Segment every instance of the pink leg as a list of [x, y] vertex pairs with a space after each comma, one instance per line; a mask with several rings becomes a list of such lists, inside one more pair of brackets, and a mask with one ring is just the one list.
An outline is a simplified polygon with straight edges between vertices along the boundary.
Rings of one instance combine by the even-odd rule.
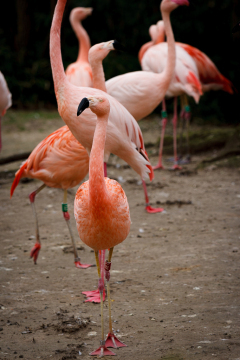
[[117, 348], [122, 347], [126, 347], [127, 345], [122, 342], [114, 335], [112, 325], [111, 308], [110, 289], [110, 288], [109, 282], [110, 278], [111, 260], [113, 249], [112, 247], [109, 251], [109, 253], [108, 260], [106, 260], [105, 265], [105, 277], [107, 284], [108, 305], [109, 311], [109, 332], [105, 341], [105, 345], [108, 349], [108, 347]]
[[100, 347], [96, 350], [90, 353], [90, 355], [101, 357], [109, 355], [117, 355], [111, 351], [106, 347], [104, 337], [104, 329], [103, 308], [103, 300], [104, 282], [104, 278], [101, 277], [104, 273], [105, 252], [105, 251], [101, 250], [100, 258], [101, 262], [102, 263], [99, 262], [98, 251], [95, 251], [95, 255], [96, 259], [98, 274], [99, 278], [98, 285], [98, 290], [100, 294], [101, 304], [101, 336]]
[[68, 211], [67, 196], [67, 191], [65, 188], [64, 193], [64, 201], [62, 204], [62, 208], [63, 216], [66, 221], [69, 231], [71, 240], [72, 242], [74, 254], [74, 262], [76, 267], [79, 268], [84, 269], [92, 266], [94, 265], [88, 264], [82, 264], [80, 260], [80, 257], [78, 256], [77, 249], [74, 238], [70, 222], [70, 215]]
[[[99, 289], [96, 290], [83, 292], [81, 293], [88, 297], [87, 298], [85, 301], [86, 302], [100, 303], [101, 301], [101, 299]], [[99, 261], [101, 274], [101, 278], [104, 286], [104, 266], [105, 254], [105, 250], [102, 250], [101, 253], [101, 257], [99, 254]], [[105, 301], [105, 295], [106, 297], [105, 289], [103, 286], [103, 293], [102, 291], [103, 301]], [[103, 256], [103, 260], [102, 262], [102, 258]]]
[[145, 201], [146, 203], [145, 208], [148, 213], [158, 213], [163, 211], [165, 209], [161, 208], [152, 208], [149, 204], [149, 200], [147, 191], [147, 187], [145, 182], [146, 181], [142, 180], [143, 190], [144, 188]]
[[152, 170], [160, 169], [164, 169], [163, 165], [162, 164], [162, 156], [164, 140], [165, 130], [167, 122], [167, 117], [166, 106], [165, 99], [163, 99], [162, 104], [162, 127], [160, 143], [159, 152], [159, 157], [158, 164], [152, 168], [154, 169]]
[[180, 169], [182, 168], [178, 165], [177, 148], [177, 97], [175, 97], [174, 100], [174, 109], [173, 126], [173, 137], [174, 155], [174, 165], [172, 169], [177, 170], [175, 169]]
[[35, 219], [36, 238], [36, 242], [33, 248], [31, 249], [30, 256], [34, 260], [34, 264], [38, 263], [37, 262], [38, 255], [41, 248], [41, 246], [39, 232], [38, 220], [36, 210], [34, 200], [35, 202], [35, 196], [47, 185], [43, 184], [40, 187], [29, 195], [29, 198], [32, 208]]
[[107, 177], [107, 164], [108, 163], [104, 162], [104, 177]]

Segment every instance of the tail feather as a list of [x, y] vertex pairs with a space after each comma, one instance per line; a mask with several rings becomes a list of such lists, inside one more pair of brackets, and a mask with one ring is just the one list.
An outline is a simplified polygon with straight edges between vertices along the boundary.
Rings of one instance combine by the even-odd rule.
[[187, 80], [188, 82], [193, 84], [197, 89], [200, 95], [204, 94], [202, 92], [202, 87], [200, 82], [196, 76], [193, 72], [189, 71], [187, 78]]
[[18, 184], [21, 178], [23, 173], [27, 166], [27, 161], [25, 161], [25, 162], [17, 172], [15, 175], [15, 178], [12, 184], [10, 192], [10, 198], [11, 198], [14, 192], [14, 191]]

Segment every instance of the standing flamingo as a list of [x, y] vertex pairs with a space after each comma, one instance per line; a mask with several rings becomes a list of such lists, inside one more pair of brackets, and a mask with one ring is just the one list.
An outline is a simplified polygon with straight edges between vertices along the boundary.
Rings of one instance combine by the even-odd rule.
[[[102, 63], [105, 57], [106, 57], [110, 50], [117, 49], [121, 50], [121, 45], [116, 40], [94, 45], [89, 51], [89, 61], [92, 69], [93, 81], [93, 87], [101, 90], [106, 92], [105, 76]], [[142, 180], [143, 187], [145, 198], [145, 204], [146, 202], [145, 208], [148, 213], [155, 213], [162, 212], [164, 208], [154, 208], [150, 206], [146, 183]], [[106, 165], [105, 168], [105, 176], [107, 176], [106, 171]]]
[[[125, 106], [137, 121], [150, 114], [159, 104], [163, 99], [167, 91], [172, 79], [174, 73], [176, 53], [175, 50], [175, 43], [170, 20], [170, 13], [180, 5], [189, 5], [188, 0], [163, 0], [160, 6], [164, 22], [167, 35], [168, 46], [167, 63], [162, 74], [156, 74], [146, 71], [138, 71], [129, 73], [114, 77], [106, 82], [107, 92], [114, 97]], [[148, 51], [152, 48], [151, 46]]]
[[77, 86], [81, 86], [92, 87], [92, 72], [91, 67], [88, 61], [88, 52], [91, 46], [90, 40], [88, 35], [86, 31], [82, 26], [81, 21], [83, 20], [92, 13], [92, 8], [77, 7], [72, 10], [70, 14], [70, 22], [74, 31], [79, 42], [79, 51], [77, 61], [71, 64], [67, 67], [66, 72], [67, 77], [70, 82]]
[[9, 90], [5, 79], [1, 71], [0, 72], [0, 152], [2, 147], [1, 132], [1, 117], [4, 116], [8, 108], [11, 107], [12, 103], [12, 96]]
[[[104, 147], [106, 139], [107, 128], [110, 106], [108, 99], [102, 96], [83, 98], [78, 107], [78, 116], [87, 108], [90, 107], [91, 111], [97, 115], [97, 119], [90, 157], [89, 176], [89, 181], [84, 182], [79, 188], [76, 194], [74, 206], [74, 211], [79, 235], [83, 242], [94, 250], [95, 254], [98, 273], [98, 289], [100, 293], [101, 301], [101, 335], [100, 347], [96, 350], [89, 355], [98, 355], [101, 357], [107, 355], [116, 355], [106, 347], [119, 347], [127, 345], [120, 342], [113, 333], [111, 318], [111, 306], [109, 281], [110, 277], [111, 259], [114, 246], [124, 241], [129, 234], [131, 222], [127, 198], [121, 186], [117, 181], [104, 177], [104, 170], [103, 166], [104, 156]], [[103, 303], [104, 277], [102, 278], [101, 270], [103, 270], [106, 249], [110, 249], [108, 259], [105, 264], [105, 276], [107, 283], [107, 289], [109, 312], [109, 331], [106, 342], [104, 336]], [[101, 263], [99, 261], [99, 251], [100, 253]]]
[[71, 188], [79, 184], [88, 173], [89, 162], [89, 158], [88, 154], [82, 145], [74, 137], [66, 125], [51, 134], [37, 145], [28, 158], [19, 169], [15, 176], [10, 192], [11, 198], [21, 178], [25, 177], [37, 179], [43, 181], [43, 184], [29, 195], [30, 203], [31, 203], [35, 219], [36, 235], [36, 242], [29, 255], [33, 257], [35, 265], [37, 260], [41, 245], [37, 215], [35, 207], [35, 196], [46, 186], [56, 188], [60, 188], [64, 190], [64, 198], [62, 206], [63, 215], [66, 221], [70, 234], [74, 251], [74, 260], [76, 268], [86, 268], [92, 265], [81, 263], [78, 255], [70, 222], [70, 216], [68, 212], [67, 197], [67, 189]]
[[[173, 133], [174, 153], [174, 164], [173, 169], [179, 169], [177, 151], [177, 96], [187, 94], [193, 97], [197, 103], [202, 93], [201, 84], [199, 78], [197, 67], [190, 55], [183, 49], [177, 46], [176, 47], [176, 64], [175, 73], [173, 78], [166, 93], [166, 97], [174, 97]], [[158, 43], [165, 38], [164, 37], [164, 17], [162, 22], [158, 22], [158, 42], [156, 45], [150, 47], [144, 54], [141, 60], [142, 69], [146, 71], [151, 71], [154, 73], [161, 73], [163, 72], [167, 62], [168, 44], [165, 42]], [[162, 130], [159, 153], [159, 159], [158, 164], [153, 168], [156, 169], [163, 168], [162, 161], [162, 156], [164, 136], [167, 118], [165, 99], [162, 104], [163, 109], [162, 114]]]
[[[196, 64], [202, 88], [202, 92], [204, 93], [211, 90], [222, 90], [227, 92], [231, 94], [233, 93], [233, 84], [225, 77], [220, 73], [216, 66], [208, 56], [204, 53], [198, 49], [190, 45], [178, 42], [176, 42], [176, 48], [180, 47], [186, 51], [192, 58]], [[185, 106], [182, 106], [181, 116], [187, 121], [187, 129], [189, 123], [190, 113], [189, 115], [190, 109], [186, 97], [182, 99], [182, 104]], [[164, 41], [165, 34], [164, 25], [163, 21], [158, 21], [157, 26], [157, 35], [154, 37], [157, 38], [156, 43], [160, 43]], [[187, 137], [188, 140], [188, 134]]]
[[[79, 120], [76, 114], [76, 108], [81, 98], [87, 94], [87, 97], [106, 96], [110, 104], [110, 110], [109, 119], [106, 132], [106, 142], [104, 152], [104, 161], [107, 162], [111, 152], [126, 161], [143, 179], [149, 176], [152, 181], [154, 174], [145, 149], [141, 131], [136, 121], [126, 109], [114, 98], [98, 89], [79, 87], [75, 86], [68, 81], [64, 71], [61, 54], [60, 35], [61, 24], [65, 6], [67, 0], [58, 0], [55, 10], [52, 23], [50, 35], [50, 57], [54, 83], [55, 92], [58, 104], [58, 110], [60, 115], [76, 138], [85, 148], [90, 154], [96, 122], [96, 115], [89, 110], [86, 110]], [[95, 292], [89, 292], [94, 296]]]

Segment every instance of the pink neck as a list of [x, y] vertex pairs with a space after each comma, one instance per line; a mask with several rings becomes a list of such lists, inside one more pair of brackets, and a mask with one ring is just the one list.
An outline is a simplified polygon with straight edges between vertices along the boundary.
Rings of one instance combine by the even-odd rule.
[[168, 49], [168, 53], [167, 64], [162, 74], [163, 74], [165, 80], [165, 84], [166, 90], [167, 91], [171, 81], [174, 74], [176, 59], [176, 57], [175, 42], [173, 33], [170, 20], [170, 15], [168, 12], [162, 11], [162, 17], [164, 22], [164, 26], [167, 38]]
[[91, 46], [90, 40], [88, 35], [86, 31], [83, 27], [81, 23], [81, 20], [83, 19], [78, 19], [74, 17], [71, 21], [71, 24], [74, 31], [79, 42], [79, 50], [78, 55], [77, 62], [83, 61], [84, 62], [88, 62], [88, 53]]
[[100, 117], [98, 116], [95, 130], [94, 135], [92, 147], [90, 155], [89, 172], [89, 202], [93, 212], [99, 213], [99, 211], [108, 201], [108, 194], [105, 183], [104, 176], [104, 149], [106, 137], [106, 133], [108, 121], [108, 113]]
[[103, 68], [102, 61], [100, 60], [95, 60], [90, 57], [89, 60], [92, 70], [93, 83], [93, 87], [102, 91], [107, 92], [105, 82], [105, 76]]
[[55, 90], [56, 95], [58, 99], [58, 92], [60, 87], [64, 82], [66, 78], [63, 65], [61, 51], [61, 43], [60, 45], [61, 38], [60, 33], [61, 35], [61, 25], [64, 11], [67, 0], [58, 0], [57, 4], [55, 8], [50, 34], [50, 58], [52, 71]]

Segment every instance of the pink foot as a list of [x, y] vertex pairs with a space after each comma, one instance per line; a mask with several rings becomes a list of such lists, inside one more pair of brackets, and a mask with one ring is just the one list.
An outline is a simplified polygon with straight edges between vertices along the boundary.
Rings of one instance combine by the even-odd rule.
[[95, 266], [96, 265], [87, 264], [83, 264], [79, 261], [75, 261], [75, 265], [76, 267], [81, 269], [85, 269], [89, 267]]
[[113, 333], [109, 332], [106, 339], [105, 344], [105, 345], [107, 348], [111, 347], [113, 348], [126, 347], [127, 345], [120, 341]]
[[36, 263], [40, 249], [41, 249], [41, 244], [37, 242], [31, 250], [30, 254], [30, 258], [33, 258], [34, 262], [35, 265]]
[[164, 166], [160, 163], [159, 163], [155, 166], [153, 166], [153, 170], [162, 169], [164, 169]]
[[101, 357], [109, 355], [116, 355], [116, 354], [109, 350], [105, 345], [101, 345], [98, 349], [90, 353], [89, 355], [93, 355], [93, 356], [95, 355], [99, 357]]
[[153, 213], [158, 213], [164, 211], [164, 209], [162, 208], [153, 208], [149, 205], [147, 205], [146, 208], [145, 208], [147, 212], [152, 214]]
[[173, 164], [172, 170], [180, 170], [183, 168], [177, 164], [175, 164], [174, 166]]
[[[100, 303], [101, 301], [100, 297], [100, 293], [99, 290], [96, 290], [92, 291], [86, 291], [81, 293], [88, 297], [87, 298], [85, 301], [86, 302]], [[105, 288], [103, 291], [103, 301], [105, 301]]]

